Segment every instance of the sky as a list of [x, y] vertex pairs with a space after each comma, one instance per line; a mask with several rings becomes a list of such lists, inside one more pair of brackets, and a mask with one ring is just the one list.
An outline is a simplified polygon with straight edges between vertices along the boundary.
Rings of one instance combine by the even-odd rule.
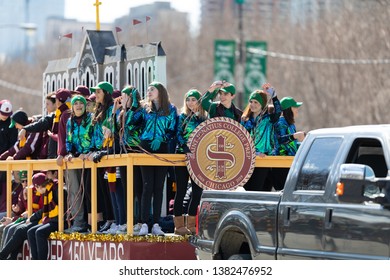
[[[131, 7], [147, 4], [155, 2], [154, 0], [99, 0], [102, 4], [100, 5], [99, 14], [100, 22], [105, 23], [113, 22], [115, 19], [128, 14]], [[96, 17], [96, 9], [94, 5], [95, 0], [65, 0], [65, 17], [71, 19], [76, 19], [79, 21], [95, 21]], [[200, 0], [160, 0], [158, 1], [171, 2], [172, 7], [176, 10], [189, 13], [192, 28], [196, 28], [198, 24], [200, 12]]]

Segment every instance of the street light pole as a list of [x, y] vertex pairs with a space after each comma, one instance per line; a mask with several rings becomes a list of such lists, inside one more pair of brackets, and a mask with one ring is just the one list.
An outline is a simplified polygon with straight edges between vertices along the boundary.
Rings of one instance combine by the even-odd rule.
[[[20, 29], [26, 32], [25, 36], [30, 37], [34, 36], [37, 30], [37, 25], [33, 23], [25, 22], [26, 23], [14, 24], [15, 23], [9, 24], [0, 24], [0, 29], [14, 28], [19, 29]], [[25, 56], [28, 49], [25, 49], [29, 46], [26, 43], [27, 40], [25, 40], [24, 50], [25, 54], [24, 54]]]
[[238, 55], [236, 71], [236, 84], [238, 92], [238, 98], [237, 103], [239, 107], [239, 108], [243, 109], [244, 84], [244, 49], [243, 51], [244, 44], [243, 21], [243, 8], [244, 0], [236, 0], [236, 4], [238, 4], [238, 31], [239, 35], [238, 40]]

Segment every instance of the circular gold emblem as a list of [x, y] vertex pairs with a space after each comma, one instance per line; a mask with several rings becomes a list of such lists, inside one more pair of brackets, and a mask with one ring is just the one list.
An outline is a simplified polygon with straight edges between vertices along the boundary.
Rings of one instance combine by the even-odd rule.
[[191, 151], [188, 155], [187, 166], [190, 176], [198, 185], [204, 189], [225, 190], [233, 189], [243, 186], [249, 179], [253, 172], [256, 156], [252, 139], [244, 127], [239, 123], [229, 118], [223, 117], [215, 117], [207, 120], [200, 124], [192, 133], [187, 144]]

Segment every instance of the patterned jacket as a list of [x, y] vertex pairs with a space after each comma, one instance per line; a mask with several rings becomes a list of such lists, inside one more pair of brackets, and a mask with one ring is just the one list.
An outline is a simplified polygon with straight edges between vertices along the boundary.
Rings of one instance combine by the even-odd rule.
[[[126, 146], [129, 147], [135, 147], [139, 145], [140, 143], [140, 136], [142, 132], [143, 128], [142, 124], [138, 125], [132, 124], [132, 120], [134, 119], [136, 120], [141, 118], [142, 111], [141, 109], [133, 111], [134, 110], [127, 110], [124, 116], [123, 134], [123, 138], [122, 139]], [[117, 123], [119, 127], [123, 127], [122, 126], [121, 120], [117, 119]]]
[[151, 141], [156, 138], [161, 138], [163, 142], [167, 143], [176, 136], [177, 112], [177, 108], [172, 104], [170, 104], [170, 112], [168, 116], [161, 115], [161, 111], [152, 111], [148, 112], [146, 108], [142, 108], [138, 119], [135, 118], [129, 123], [134, 124], [142, 125], [144, 128], [140, 137], [140, 140]]
[[91, 121], [92, 115], [91, 113], [86, 113], [86, 117], [73, 117], [68, 120], [67, 124], [67, 128], [66, 149], [68, 153], [72, 153], [73, 155], [78, 156], [81, 154], [85, 154], [89, 152], [91, 144], [92, 134], [92, 125]]
[[241, 123], [247, 130], [250, 134], [254, 142], [255, 149], [256, 153], [260, 153], [268, 155], [277, 155], [277, 147], [278, 145], [275, 132], [274, 125], [279, 119], [281, 112], [281, 106], [279, 101], [277, 97], [272, 98], [275, 110], [271, 115], [267, 112], [259, 115], [254, 119], [252, 115], [247, 121], [241, 121]]
[[279, 147], [278, 146], [279, 155], [295, 156], [296, 153], [299, 147], [298, 142], [292, 135], [296, 132], [296, 128], [294, 124], [289, 125], [285, 118], [282, 116], [276, 124], [276, 128], [277, 136]]
[[205, 121], [194, 114], [192, 114], [189, 116], [183, 113], [178, 117], [177, 136], [178, 145], [177, 148], [177, 153], [182, 153], [186, 152], [183, 149], [184, 145], [186, 145], [191, 134], [199, 124]]
[[104, 139], [103, 126], [111, 130], [112, 135], [116, 134], [115, 133], [115, 119], [112, 113], [113, 109], [113, 104], [111, 104], [106, 111], [104, 118], [101, 122], [97, 122], [93, 127], [93, 133], [91, 143], [91, 150], [93, 151], [100, 150], [103, 148], [108, 148], [106, 147], [111, 145], [108, 141]]

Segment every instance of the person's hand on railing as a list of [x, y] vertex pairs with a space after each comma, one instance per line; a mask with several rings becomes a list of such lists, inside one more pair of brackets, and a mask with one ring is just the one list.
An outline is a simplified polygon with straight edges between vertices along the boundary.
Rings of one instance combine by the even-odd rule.
[[103, 157], [108, 154], [107, 150], [100, 150], [102, 151], [98, 151], [94, 153], [93, 158], [93, 162], [97, 163], [100, 162]]
[[62, 166], [63, 164], [63, 156], [61, 155], [59, 155], [56, 160], [56, 162], [58, 166]]

